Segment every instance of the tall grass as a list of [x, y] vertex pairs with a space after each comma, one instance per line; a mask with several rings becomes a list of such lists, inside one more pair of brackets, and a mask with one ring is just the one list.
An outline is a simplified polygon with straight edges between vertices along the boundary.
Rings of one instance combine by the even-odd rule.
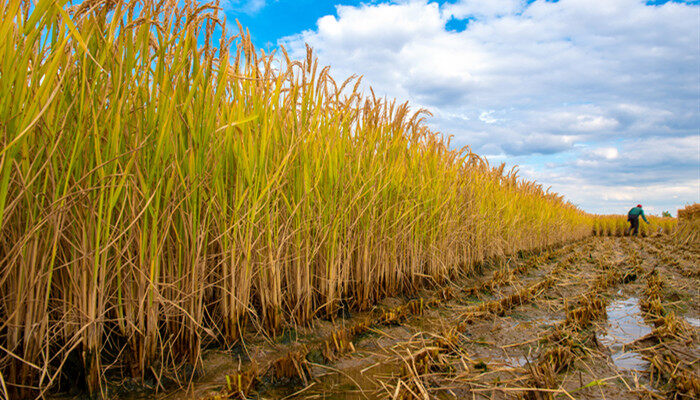
[[[187, 364], [199, 367], [201, 347], [213, 342], [234, 343], [247, 331], [276, 332], [288, 324], [307, 324], [314, 317], [334, 317], [342, 301], [363, 310], [381, 298], [466, 273], [484, 258], [561, 243], [591, 234], [591, 219], [559, 196], [488, 163], [465, 148], [458, 150], [423, 124], [424, 112], [361, 94], [357, 78], [335, 83], [327, 68], [321, 68], [309, 50], [306, 60], [289, 60], [285, 53], [271, 55], [256, 51], [244, 30], [231, 37], [214, 4], [87, 1], [68, 9], [64, 2], [4, 0], [0, 1], [0, 127], [2, 138], [0, 163], [0, 372], [12, 398], [32, 397], [60, 385], [69, 368], [84, 375], [78, 380], [92, 393], [104, 393], [108, 376], [128, 376], [144, 379]], [[222, 32], [219, 44], [212, 43], [214, 32]]]

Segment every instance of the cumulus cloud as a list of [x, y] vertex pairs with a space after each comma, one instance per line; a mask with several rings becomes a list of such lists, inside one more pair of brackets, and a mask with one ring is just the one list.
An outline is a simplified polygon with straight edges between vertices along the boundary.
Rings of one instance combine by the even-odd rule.
[[[358, 72], [377, 94], [408, 100], [416, 107], [427, 107], [435, 116], [429, 123], [437, 130], [454, 135], [456, 145], [470, 145], [477, 153], [504, 156], [536, 171], [553, 170], [581, 180], [575, 187], [557, 186], [561, 181], [545, 174], [538, 178], [573, 199], [585, 187], [608, 187], [610, 193], [631, 174], [644, 175], [661, 185], [662, 179], [675, 194], [691, 194], [687, 201], [699, 201], [700, 130], [700, 25], [697, 5], [669, 2], [662, 5], [648, 5], [642, 0], [561, 0], [557, 2], [509, 0], [463, 0], [442, 5], [425, 0], [409, 0], [390, 3], [337, 7], [337, 13], [319, 19], [316, 28], [280, 40], [294, 56], [302, 57], [308, 42], [323, 63], [330, 65], [339, 80]], [[454, 19], [469, 20], [464, 29], [449, 29], [445, 26]], [[594, 202], [582, 204], [589, 210], [598, 206]]]

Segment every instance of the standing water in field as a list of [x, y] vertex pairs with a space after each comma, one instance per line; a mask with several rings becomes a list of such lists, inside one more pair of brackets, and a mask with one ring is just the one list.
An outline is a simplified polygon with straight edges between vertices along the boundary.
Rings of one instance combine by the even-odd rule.
[[610, 348], [614, 364], [621, 369], [640, 371], [645, 370], [647, 362], [642, 359], [641, 355], [635, 352], [626, 351], [625, 345], [630, 343], [651, 332], [651, 328], [646, 324], [642, 316], [637, 297], [631, 297], [624, 300], [613, 301], [606, 309], [607, 313], [609, 326], [607, 331], [600, 333], [598, 338], [601, 343]]

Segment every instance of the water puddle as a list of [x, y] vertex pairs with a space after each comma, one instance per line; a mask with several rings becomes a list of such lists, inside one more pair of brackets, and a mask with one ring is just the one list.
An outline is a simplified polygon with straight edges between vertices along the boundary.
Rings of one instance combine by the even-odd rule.
[[621, 369], [637, 371], [644, 371], [647, 367], [648, 363], [642, 359], [641, 355], [635, 352], [626, 350], [624, 346], [650, 333], [651, 329], [645, 322], [642, 316], [638, 303], [638, 298], [631, 297], [623, 300], [613, 301], [606, 309], [608, 317], [608, 330], [599, 335], [598, 339], [601, 343], [610, 348], [614, 364]]
[[265, 393], [265, 397], [280, 398], [291, 396], [290, 399], [308, 399], [312, 398], [332, 400], [365, 400], [369, 398], [379, 398], [378, 394], [385, 392], [380, 382], [389, 383], [398, 373], [397, 366], [392, 363], [386, 363], [371, 356], [355, 359], [347, 359], [332, 367], [318, 365], [317, 372], [321, 372], [313, 381], [307, 389], [297, 395], [292, 396], [287, 388], [276, 388]]
[[518, 357], [512, 357], [507, 359], [506, 365], [507, 365], [512, 368], [521, 368], [527, 365], [528, 361], [529, 360], [525, 357], [521, 356], [516, 356]]

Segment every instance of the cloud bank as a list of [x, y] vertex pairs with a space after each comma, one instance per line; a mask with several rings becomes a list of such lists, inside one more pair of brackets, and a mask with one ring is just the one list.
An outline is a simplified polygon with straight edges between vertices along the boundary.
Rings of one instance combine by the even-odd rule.
[[336, 14], [319, 18], [316, 28], [279, 40], [294, 56], [302, 57], [308, 42], [323, 64], [331, 65], [338, 79], [359, 72], [378, 94], [410, 101], [416, 107], [426, 107], [436, 115], [430, 122], [434, 129], [454, 136], [454, 145], [467, 145], [494, 161], [520, 164], [524, 175], [536, 179], [591, 212], [625, 212], [626, 202], [648, 202], [658, 212], [700, 200], [700, 7], [696, 4], [668, 2], [659, 6], [636, 0], [563, 0], [557, 1], [469, 0], [440, 4], [423, 0], [352, 6], [338, 6]]

